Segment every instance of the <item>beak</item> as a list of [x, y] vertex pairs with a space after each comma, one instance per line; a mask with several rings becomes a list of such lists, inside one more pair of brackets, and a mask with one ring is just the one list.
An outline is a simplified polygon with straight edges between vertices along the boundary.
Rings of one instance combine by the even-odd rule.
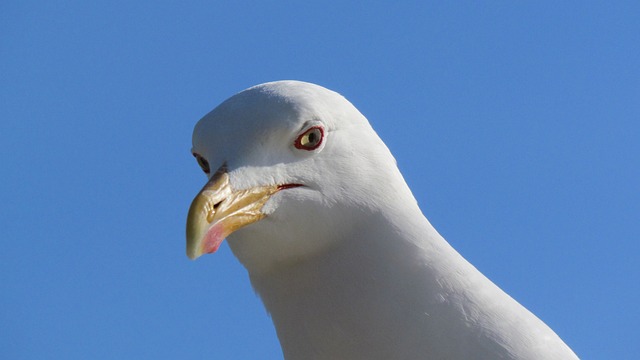
[[245, 226], [258, 221], [266, 216], [261, 210], [266, 201], [275, 193], [284, 188], [277, 185], [256, 187], [244, 190], [235, 190], [231, 188], [226, 163], [216, 171], [216, 172], [193, 200], [189, 210], [186, 229], [187, 243], [187, 256], [192, 259], [196, 259], [204, 253], [212, 253], [217, 251], [223, 240], [231, 233]]

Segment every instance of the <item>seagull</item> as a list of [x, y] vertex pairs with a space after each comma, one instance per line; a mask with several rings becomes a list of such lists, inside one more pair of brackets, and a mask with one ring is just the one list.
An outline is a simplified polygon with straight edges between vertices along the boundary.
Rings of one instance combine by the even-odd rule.
[[271, 316], [286, 359], [417, 359], [478, 360], [511, 359], [552, 360], [578, 359], [574, 352], [542, 321], [498, 287], [467, 261], [438, 233], [423, 214], [402, 176], [390, 151], [360, 112], [341, 95], [318, 85], [297, 81], [277, 81], [254, 86], [229, 98], [201, 119], [194, 128], [192, 153], [209, 179], [190, 205], [187, 221], [187, 256], [192, 259], [217, 251], [225, 237], [233, 253], [246, 268], [252, 285]]

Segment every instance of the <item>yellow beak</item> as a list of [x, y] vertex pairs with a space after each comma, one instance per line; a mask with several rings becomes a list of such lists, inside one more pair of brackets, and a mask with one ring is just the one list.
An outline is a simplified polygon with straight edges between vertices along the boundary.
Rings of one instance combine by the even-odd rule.
[[244, 190], [233, 190], [230, 185], [226, 165], [222, 165], [216, 172], [193, 200], [189, 210], [186, 229], [187, 243], [187, 256], [193, 260], [205, 253], [212, 253], [216, 251], [227, 236], [240, 228], [258, 221], [267, 216], [260, 211], [266, 201], [283, 187], [276, 185], [256, 187]]

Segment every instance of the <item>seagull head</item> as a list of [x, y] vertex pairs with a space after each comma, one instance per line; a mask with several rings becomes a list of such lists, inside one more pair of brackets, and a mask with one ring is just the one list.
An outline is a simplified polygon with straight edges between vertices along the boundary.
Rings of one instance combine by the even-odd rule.
[[274, 267], [295, 263], [327, 250], [350, 237], [382, 212], [411, 195], [397, 169], [394, 158], [363, 115], [341, 95], [317, 85], [295, 81], [280, 81], [259, 85], [245, 90], [226, 100], [200, 120], [194, 128], [192, 152], [209, 179], [190, 205], [187, 222], [187, 255], [192, 259], [217, 250], [226, 237], [233, 252], [249, 270], [264, 271]]

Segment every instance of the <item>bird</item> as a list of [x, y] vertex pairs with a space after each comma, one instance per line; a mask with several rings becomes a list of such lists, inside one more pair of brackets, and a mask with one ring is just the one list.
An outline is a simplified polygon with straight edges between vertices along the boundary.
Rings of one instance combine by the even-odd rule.
[[192, 153], [209, 179], [192, 202], [187, 215], [187, 256], [192, 259], [217, 251], [225, 238], [233, 253], [246, 269], [252, 286], [271, 316], [285, 359], [480, 359], [515, 359], [556, 360], [579, 359], [551, 328], [492, 282], [457, 252], [436, 230], [424, 215], [403, 177], [391, 152], [358, 109], [340, 94], [315, 84], [299, 81], [285, 80], [256, 85], [231, 96], [197, 122], [192, 135]]

